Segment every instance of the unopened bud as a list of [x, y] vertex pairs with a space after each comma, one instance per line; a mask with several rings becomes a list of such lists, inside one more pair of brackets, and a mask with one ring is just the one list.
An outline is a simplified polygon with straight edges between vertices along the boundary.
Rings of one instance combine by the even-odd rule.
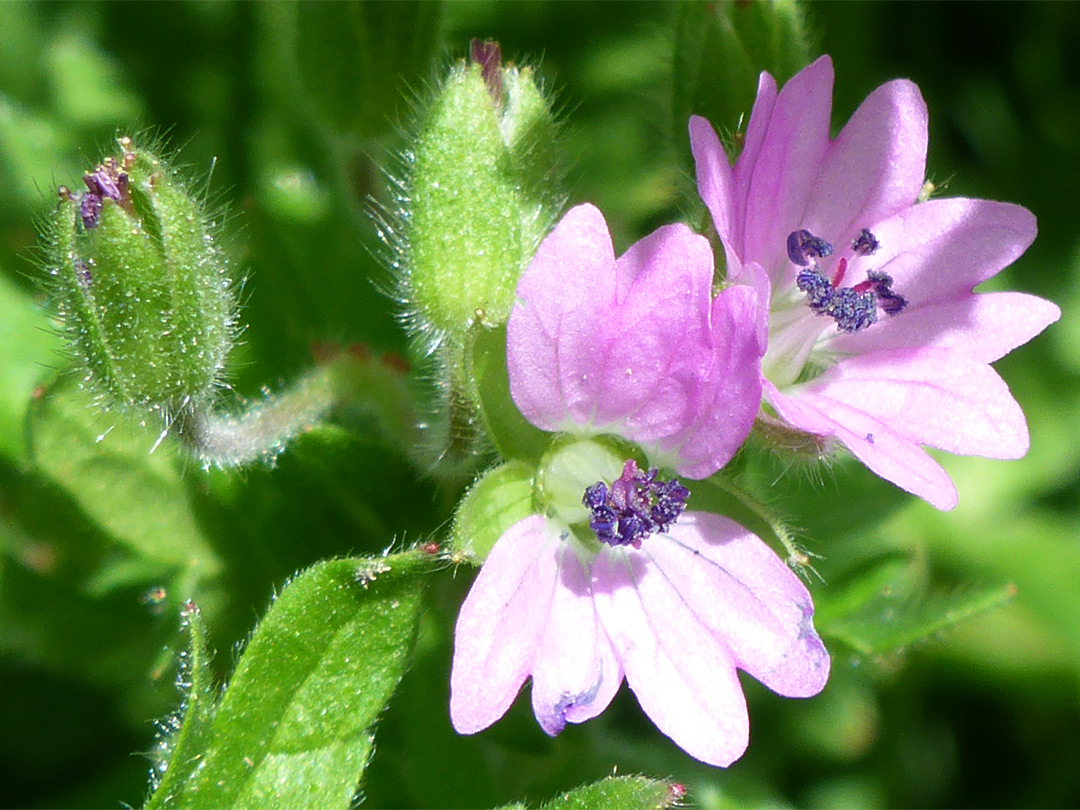
[[556, 218], [562, 202], [556, 156], [556, 123], [548, 97], [543, 93], [531, 68], [502, 65], [498, 43], [473, 41], [470, 61], [453, 66], [419, 119], [415, 137], [406, 152], [407, 176], [400, 182], [397, 210], [383, 220], [383, 233], [394, 253], [392, 264], [399, 273], [399, 291], [424, 377], [436, 385], [420, 399], [425, 429], [422, 453], [443, 476], [470, 475], [470, 468], [488, 445], [474, 371], [470, 366], [474, 339], [486, 328], [500, 327], [508, 319], [518, 279]]
[[213, 227], [204, 210], [202, 195], [190, 192], [178, 174], [155, 153], [122, 136], [117, 142], [121, 153], [106, 158], [84, 176], [85, 192], [59, 188], [60, 201], [50, 227], [48, 270], [54, 282], [55, 297], [74, 352], [85, 368], [87, 382], [108, 400], [130, 410], [171, 416], [209, 403], [235, 334], [235, 304], [224, 256], [213, 235]]
[[415, 308], [415, 322], [434, 339], [444, 336], [460, 338], [475, 321], [494, 326], [507, 321], [517, 281], [557, 214], [560, 203], [559, 181], [555, 166], [555, 121], [548, 98], [542, 93], [532, 69], [501, 65], [496, 43], [474, 43], [472, 64], [458, 63], [443, 83], [421, 121], [417, 137], [410, 150], [411, 164], [402, 200], [400, 248], [405, 300]]

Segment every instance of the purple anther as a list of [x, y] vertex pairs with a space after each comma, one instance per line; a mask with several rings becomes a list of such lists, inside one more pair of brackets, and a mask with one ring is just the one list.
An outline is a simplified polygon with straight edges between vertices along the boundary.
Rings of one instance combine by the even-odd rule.
[[807, 295], [808, 304], [815, 312], [822, 313], [834, 291], [834, 287], [826, 277], [816, 269], [803, 269], [798, 273], [796, 281], [798, 288]]
[[[880, 271], [869, 271], [866, 280], [851, 287], [839, 287], [847, 267], [846, 258], [841, 258], [832, 282], [805, 256], [827, 256], [832, 250], [831, 245], [803, 230], [791, 233], [787, 240], [787, 249], [792, 261], [805, 266], [796, 276], [796, 285], [807, 297], [807, 304], [815, 314], [832, 316], [841, 332], [856, 333], [878, 322], [878, 307], [889, 316], [897, 314], [907, 306], [906, 299], [892, 290], [893, 279], [888, 274]], [[853, 250], [862, 255], [869, 255], [879, 247], [878, 241], [869, 230], [864, 229], [853, 244]]]
[[870, 291], [862, 292], [852, 288], [840, 288], [834, 292], [822, 313], [830, 316], [836, 321], [838, 328], [845, 332], [855, 333], [871, 325], [877, 321], [877, 307], [878, 299], [875, 293]]
[[815, 236], [805, 229], [800, 229], [789, 234], [786, 245], [789, 258], [793, 263], [802, 266], [809, 266], [816, 259], [825, 258], [833, 252], [833, 246], [825, 240]]
[[889, 316], [895, 315], [902, 311], [907, 305], [906, 299], [892, 290], [893, 279], [889, 274], [879, 271], [870, 271], [867, 275], [867, 280], [872, 284], [882, 309]]
[[877, 251], [880, 246], [880, 244], [876, 237], [867, 229], [863, 228], [860, 232], [859, 236], [853, 241], [852, 248], [854, 252], [862, 256], [871, 255]]
[[96, 227], [103, 204], [101, 196], [93, 192], [89, 192], [82, 195], [80, 206], [80, 213], [83, 223], [85, 229], [89, 230]]
[[582, 503], [591, 509], [589, 525], [601, 542], [613, 546], [629, 545], [638, 548], [643, 540], [653, 533], [665, 531], [675, 522], [685, 509], [689, 490], [676, 480], [664, 481], [656, 479], [658, 472], [654, 467], [643, 473], [632, 459], [624, 464], [623, 474], [608, 487], [601, 481], [586, 488]]
[[122, 200], [122, 191], [120, 177], [124, 177], [123, 187], [126, 191], [126, 175], [119, 175], [115, 169], [115, 163], [98, 165], [93, 173], [84, 175], [83, 179], [91, 194], [95, 194], [102, 198], [108, 198], [118, 201]]
[[470, 42], [470, 62], [480, 65], [483, 80], [493, 101], [497, 107], [501, 107], [503, 100], [503, 92], [501, 72], [501, 49], [499, 43], [493, 40], [481, 40], [474, 37]]
[[91, 172], [84, 175], [83, 180], [88, 190], [81, 196], [80, 213], [85, 230], [96, 227], [103, 205], [104, 198], [111, 199], [122, 204], [129, 203], [129, 176], [121, 170], [114, 159], [106, 159]]
[[605, 505], [600, 505], [592, 509], [589, 525], [600, 540], [610, 545], [616, 545], [615, 533], [618, 525], [618, 517], [613, 509]]
[[583, 498], [583, 504], [591, 509], [595, 509], [603, 504], [607, 496], [607, 486], [601, 481], [586, 488]]

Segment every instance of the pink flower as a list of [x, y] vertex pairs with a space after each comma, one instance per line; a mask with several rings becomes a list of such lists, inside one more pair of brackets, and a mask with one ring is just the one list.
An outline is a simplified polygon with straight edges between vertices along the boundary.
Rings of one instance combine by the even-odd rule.
[[726, 251], [728, 280], [751, 286], [771, 302], [759, 325], [769, 346], [762, 363], [765, 399], [777, 419], [796, 429], [840, 441], [874, 472], [945, 510], [955, 506], [958, 493], [945, 471], [920, 446], [927, 445], [956, 453], [997, 458], [1020, 458], [1028, 449], [1028, 432], [1022, 411], [990, 363], [1034, 337], [1061, 315], [1051, 302], [1024, 293], [974, 293], [972, 288], [997, 274], [1022, 254], [1037, 234], [1034, 215], [1020, 206], [983, 200], [954, 198], [917, 202], [924, 183], [928, 113], [917, 86], [906, 80], [891, 81], [871, 93], [834, 140], [829, 137], [833, 69], [829, 57], [822, 57], [790, 80], [778, 94], [774, 78], [763, 72], [741, 155], [732, 167], [708, 121], [692, 117], [689, 129], [699, 188]]
[[[609, 475], [619, 447], [604, 434], [635, 442], [651, 460], [692, 477], [707, 477], [725, 464], [747, 435], [760, 403], [760, 345], [755, 321], [756, 293], [748, 287], [733, 287], [709, 303], [714, 262], [706, 240], [678, 224], [660, 229], [615, 258], [605, 222], [597, 209], [584, 205], [571, 210], [547, 238], [518, 285], [518, 299], [508, 323], [508, 361], [512, 396], [524, 415], [541, 429], [570, 435], [604, 462], [595, 469], [574, 470], [574, 478], [587, 483], [564, 503], [547, 488], [545, 509], [514, 524], [495, 544], [464, 603], [457, 622], [451, 686], [451, 720], [460, 733], [476, 733], [500, 719], [531, 675], [533, 713], [550, 735], [602, 713], [625, 678], [656, 726], [693, 756], [724, 767], [740, 757], [748, 744], [748, 715], [736, 670], [742, 668], [782, 695], [807, 698], [823, 689], [830, 660], [812, 625], [813, 608], [809, 592], [787, 566], [759, 538], [722, 516], [685, 510], [688, 489], [625, 460], [620, 477]], [[553, 446], [552, 455], [576, 444], [566, 436]]]
[[691, 477], [704, 478], [722, 468], [744, 441], [756, 416], [761, 387], [759, 371], [763, 348], [752, 325], [758, 308], [756, 292], [741, 286], [722, 292], [710, 306], [714, 261], [709, 242], [680, 224], [665, 226], [636, 243], [616, 260], [606, 224], [598, 208], [585, 204], [570, 210], [541, 245], [517, 287], [518, 301], [508, 321], [507, 357], [512, 397], [525, 417], [540, 429], [582, 436], [614, 433], [640, 445], [654, 462]]

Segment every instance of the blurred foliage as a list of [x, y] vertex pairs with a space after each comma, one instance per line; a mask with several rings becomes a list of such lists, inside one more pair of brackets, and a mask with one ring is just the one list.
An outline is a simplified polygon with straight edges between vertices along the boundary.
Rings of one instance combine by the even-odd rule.
[[[355, 92], [365, 87], [363, 117], [304, 87], [333, 68], [341, 53], [318, 45], [327, 24], [310, 5], [299, 41], [291, 3], [0, 3], [0, 355], [0, 685], [6, 697], [0, 723], [5, 803], [10, 806], [111, 806], [142, 801], [151, 760], [154, 724], [175, 709], [181, 606], [195, 598], [217, 651], [211, 666], [215, 684], [232, 668], [231, 651], [292, 574], [325, 558], [379, 553], [392, 544], [443, 536], [455, 495], [415, 473], [396, 447], [332, 426], [308, 433], [271, 468], [231, 476], [190, 467], [167, 443], [150, 456], [156, 433], [89, 410], [71, 384], [34, 267], [35, 221], [51, 209], [55, 184], [73, 186], [118, 129], [159, 127], [196, 173], [213, 169], [207, 194], [226, 220], [234, 264], [243, 268], [243, 337], [230, 365], [231, 383], [244, 396], [298, 375], [318, 344], [362, 344], [377, 353], [404, 352], [406, 339], [383, 292], [390, 282], [364, 201], [390, 198], [379, 168], [402, 142], [398, 126], [437, 73], [416, 55], [442, 47], [440, 59], [463, 56], [470, 36], [495, 38], [508, 59], [534, 64], [562, 107], [571, 202], [592, 201], [605, 211], [618, 251], [657, 225], [680, 217], [702, 222], [685, 145], [686, 108], [721, 104], [707, 87], [675, 95], [677, 25], [703, 10], [664, 3], [457, 2], [416, 13], [411, 47], [404, 21], [374, 50], [357, 40]], [[1021, 202], [1039, 217], [1039, 240], [991, 286], [1034, 292], [1059, 302], [1066, 314], [1045, 336], [997, 364], [1030, 419], [1032, 451], [1016, 463], [944, 457], [961, 493], [959, 508], [943, 515], [847, 462], [810, 474], [747, 457], [740, 472], [799, 529], [822, 580], [811, 583], [835, 666], [827, 691], [811, 701], [781, 701], [747, 678], [754, 736], [747, 756], [726, 772], [694, 763], [653, 728], [625, 689], [602, 717], [548, 740], [521, 699], [501, 723], [474, 738], [454, 734], [447, 713], [451, 628], [470, 576], [434, 575], [421, 616], [413, 662], [384, 714], [362, 790], [369, 806], [532, 806], [617, 771], [671, 777], [697, 806], [1074, 806], [1080, 802], [1080, 331], [1080, 232], [1073, 209], [1080, 189], [1080, 11], [1076, 4], [810, 4], [797, 7], [815, 53], [832, 53], [836, 66], [835, 123], [843, 122], [870, 89], [902, 75], [919, 83], [930, 108], [930, 174], [946, 193]], [[717, 63], [750, 77], [763, 67], [790, 74], [790, 51], [749, 48]], [[717, 4], [737, 31], [755, 29], [756, 4]], [[732, 134], [753, 93], [748, 89], [714, 124]], [[922, 615], [931, 638], [912, 644], [909, 624]]]

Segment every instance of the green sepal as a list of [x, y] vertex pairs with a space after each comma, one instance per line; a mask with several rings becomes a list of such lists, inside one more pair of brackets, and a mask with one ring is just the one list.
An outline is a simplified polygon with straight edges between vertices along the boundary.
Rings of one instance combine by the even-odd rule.
[[511, 461], [487, 471], [473, 485], [459, 504], [454, 517], [450, 541], [453, 556], [479, 565], [484, 561], [502, 534], [516, 523], [535, 512], [533, 489], [534, 469], [527, 464]]
[[532, 425], [521, 413], [511, 397], [506, 356], [506, 327], [500, 326], [495, 328], [478, 330], [472, 348], [472, 377], [475, 383], [481, 414], [490, 437], [496, 449], [503, 457], [536, 463], [551, 445], [552, 435]]
[[415, 146], [410, 188], [408, 269], [410, 292], [422, 318], [436, 330], [461, 335], [473, 321], [478, 310], [493, 319], [508, 308], [521, 261], [520, 238], [521, 225], [513, 189], [507, 173], [506, 148], [500, 133], [499, 119], [478, 65], [459, 65], [452, 70], [423, 121]]

